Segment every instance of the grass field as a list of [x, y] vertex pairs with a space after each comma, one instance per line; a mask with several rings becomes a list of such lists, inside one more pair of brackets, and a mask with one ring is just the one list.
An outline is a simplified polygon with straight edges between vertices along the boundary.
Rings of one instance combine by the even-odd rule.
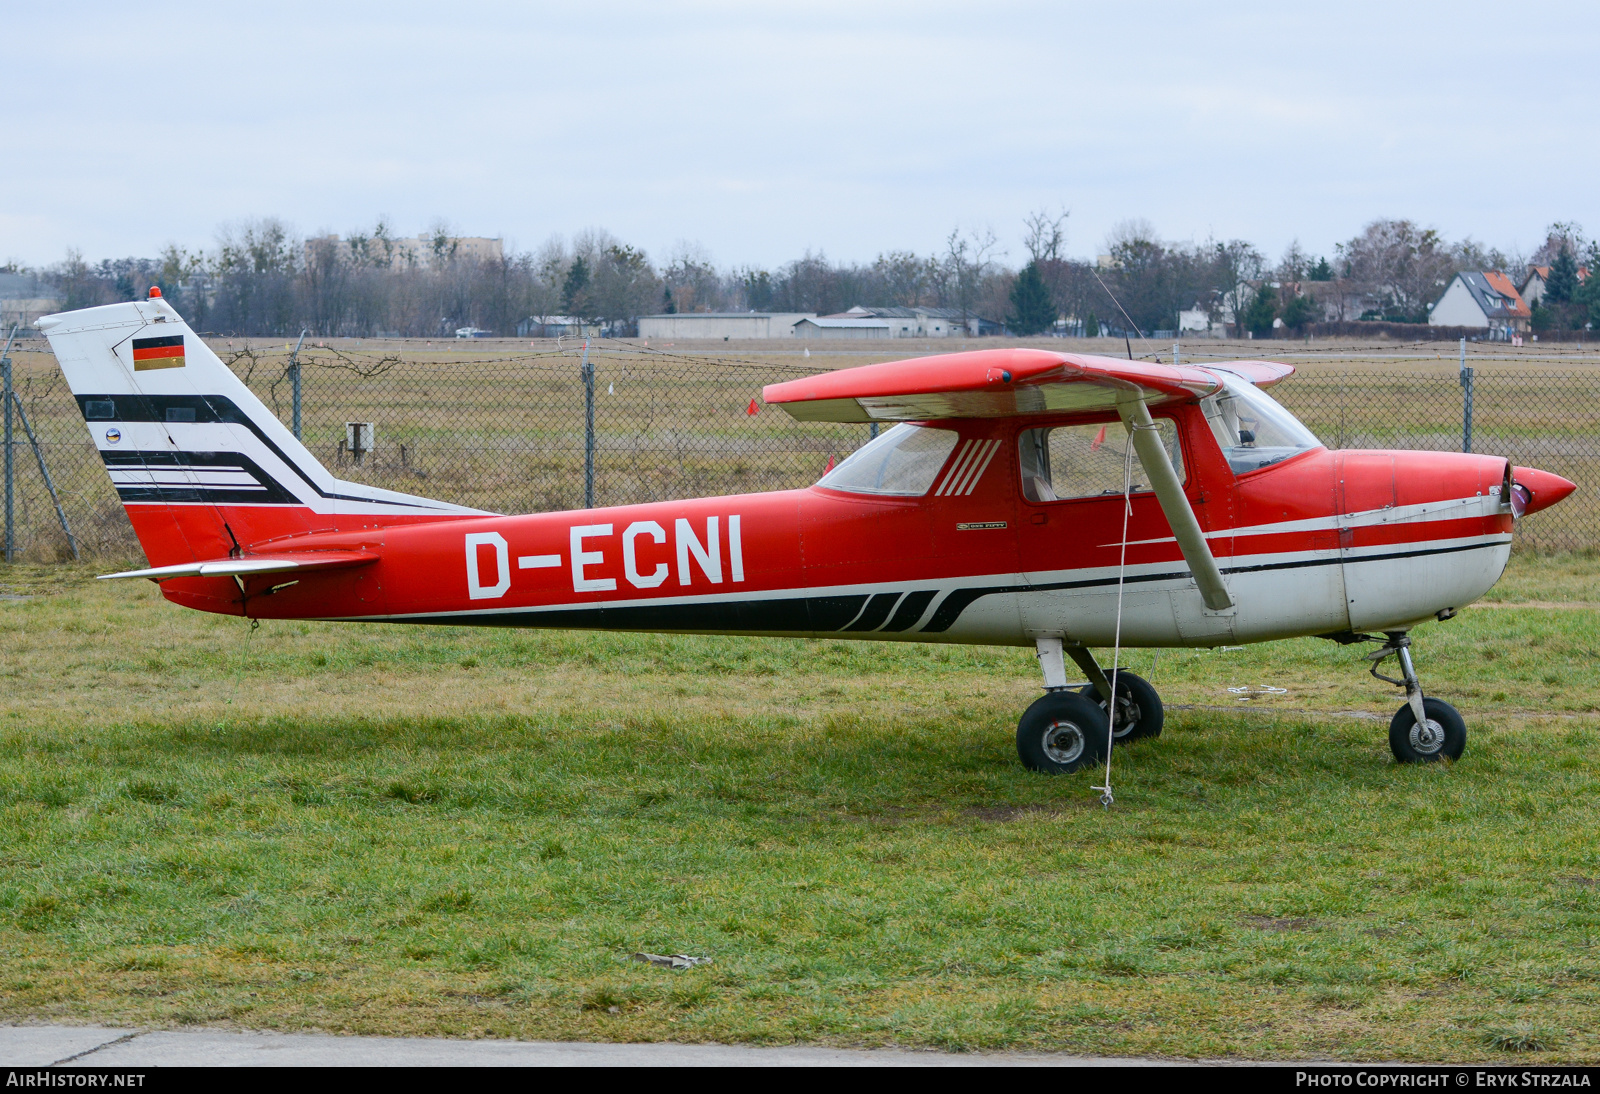
[[[1009, 649], [274, 623], [248, 624], [178, 610], [145, 583], [93, 583], [84, 569], [16, 566], [1, 572], [0, 619], [6, 691], [0, 718], [0, 1018], [502, 1037], [790, 1042], [1265, 1058], [1600, 1060], [1600, 859], [1595, 748], [1600, 739], [1600, 560], [1519, 556], [1489, 605], [1417, 632], [1424, 685], [1463, 707], [1473, 734], [1457, 765], [1401, 769], [1389, 759], [1385, 729], [1400, 697], [1368, 677], [1356, 651], [1308, 639], [1245, 649], [1133, 655], [1172, 706], [1164, 736], [1117, 753], [1115, 808], [1102, 811], [1089, 773], [1057, 779], [1024, 772], [1014, 755], [1014, 720], [1038, 690], [1031, 653]], [[635, 950], [711, 956], [713, 963], [679, 973], [629, 960]], [[1288, 693], [1241, 704], [1228, 686], [1272, 683]]]

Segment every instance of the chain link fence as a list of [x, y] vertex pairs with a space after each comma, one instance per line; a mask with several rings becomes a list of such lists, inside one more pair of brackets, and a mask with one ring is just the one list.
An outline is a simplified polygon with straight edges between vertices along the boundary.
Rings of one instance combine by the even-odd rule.
[[[339, 477], [508, 514], [583, 507], [589, 482], [596, 506], [801, 487], [870, 438], [869, 426], [796, 422], [758, 399], [762, 385], [863, 361], [860, 351], [819, 351], [808, 361], [796, 350], [753, 349], [742, 354], [693, 355], [607, 342], [589, 350], [587, 371], [581, 346], [494, 355], [487, 346], [458, 351], [409, 344], [308, 346], [300, 354], [302, 436], [310, 451]], [[1587, 549], [1600, 533], [1600, 369], [1577, 363], [1529, 363], [1474, 356], [1472, 449], [1564, 475], [1580, 486], [1569, 501], [1522, 521], [1520, 545], [1544, 551]], [[1338, 351], [1322, 353], [1272, 392], [1330, 447], [1462, 450], [1464, 389], [1454, 359], [1404, 360], [1400, 354]], [[13, 352], [15, 388], [83, 556], [120, 560], [140, 557], [136, 539], [47, 345], [32, 339]], [[72, 554], [27, 436], [18, 425], [14, 442], [16, 558], [35, 561], [67, 560]], [[219, 338], [211, 346], [287, 425], [293, 419], [289, 346], [231, 345]], [[864, 355], [882, 359], [914, 355], [919, 346]], [[352, 421], [372, 425], [352, 449]]]

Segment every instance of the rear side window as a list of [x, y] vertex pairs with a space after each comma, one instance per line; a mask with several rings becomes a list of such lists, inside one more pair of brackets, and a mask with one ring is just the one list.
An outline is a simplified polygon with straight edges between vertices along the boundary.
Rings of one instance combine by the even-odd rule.
[[958, 436], [957, 431], [907, 423], [895, 426], [847, 458], [819, 481], [818, 486], [856, 494], [919, 496], [926, 494], [955, 446]]
[[115, 418], [115, 405], [113, 400], [86, 400], [84, 412], [87, 420], [110, 420]]
[[[1070, 425], [1026, 430], [1020, 434], [1020, 460], [1023, 494], [1028, 501], [1045, 502], [1123, 493], [1126, 470], [1126, 454], [1130, 444], [1128, 434], [1120, 422]], [[1158, 432], [1181, 482], [1186, 477], [1180, 448], [1171, 419], [1156, 418]], [[1132, 464], [1132, 491], [1147, 492], [1151, 489], [1136, 452]]]

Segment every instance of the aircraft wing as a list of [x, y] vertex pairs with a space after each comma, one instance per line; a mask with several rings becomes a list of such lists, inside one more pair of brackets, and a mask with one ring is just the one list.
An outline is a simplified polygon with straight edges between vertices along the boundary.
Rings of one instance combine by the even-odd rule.
[[240, 577], [267, 573], [342, 568], [366, 565], [378, 561], [378, 555], [361, 551], [319, 551], [302, 553], [285, 553], [277, 557], [265, 556], [247, 556], [200, 561], [101, 575], [98, 579], [148, 578], [158, 582], [174, 578], [202, 576], [229, 576]]
[[[1193, 401], [1221, 388], [1221, 378], [1205, 369], [1188, 365], [1173, 366], [1022, 348], [962, 352], [843, 369], [764, 387], [763, 398], [801, 421], [869, 422], [1012, 416], [1055, 411], [1110, 409], [1136, 391], [1147, 405]], [[1253, 362], [1237, 362], [1261, 370], [1290, 368]], [[1232, 365], [1228, 371], [1252, 379]]]
[[1246, 380], [1258, 387], [1264, 388], [1276, 383], [1294, 373], [1294, 366], [1280, 363], [1257, 360], [1238, 360], [1226, 362], [1208, 363], [1203, 367], [1207, 370], [1225, 372]]

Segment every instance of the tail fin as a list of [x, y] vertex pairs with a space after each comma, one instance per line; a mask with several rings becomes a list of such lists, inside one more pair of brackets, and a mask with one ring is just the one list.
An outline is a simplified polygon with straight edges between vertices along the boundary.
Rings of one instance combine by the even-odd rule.
[[36, 324], [46, 334], [151, 565], [159, 566], [225, 557], [262, 542], [292, 535], [482, 515], [481, 511], [335, 479], [222, 362], [163, 299], [149, 299], [45, 316]]

